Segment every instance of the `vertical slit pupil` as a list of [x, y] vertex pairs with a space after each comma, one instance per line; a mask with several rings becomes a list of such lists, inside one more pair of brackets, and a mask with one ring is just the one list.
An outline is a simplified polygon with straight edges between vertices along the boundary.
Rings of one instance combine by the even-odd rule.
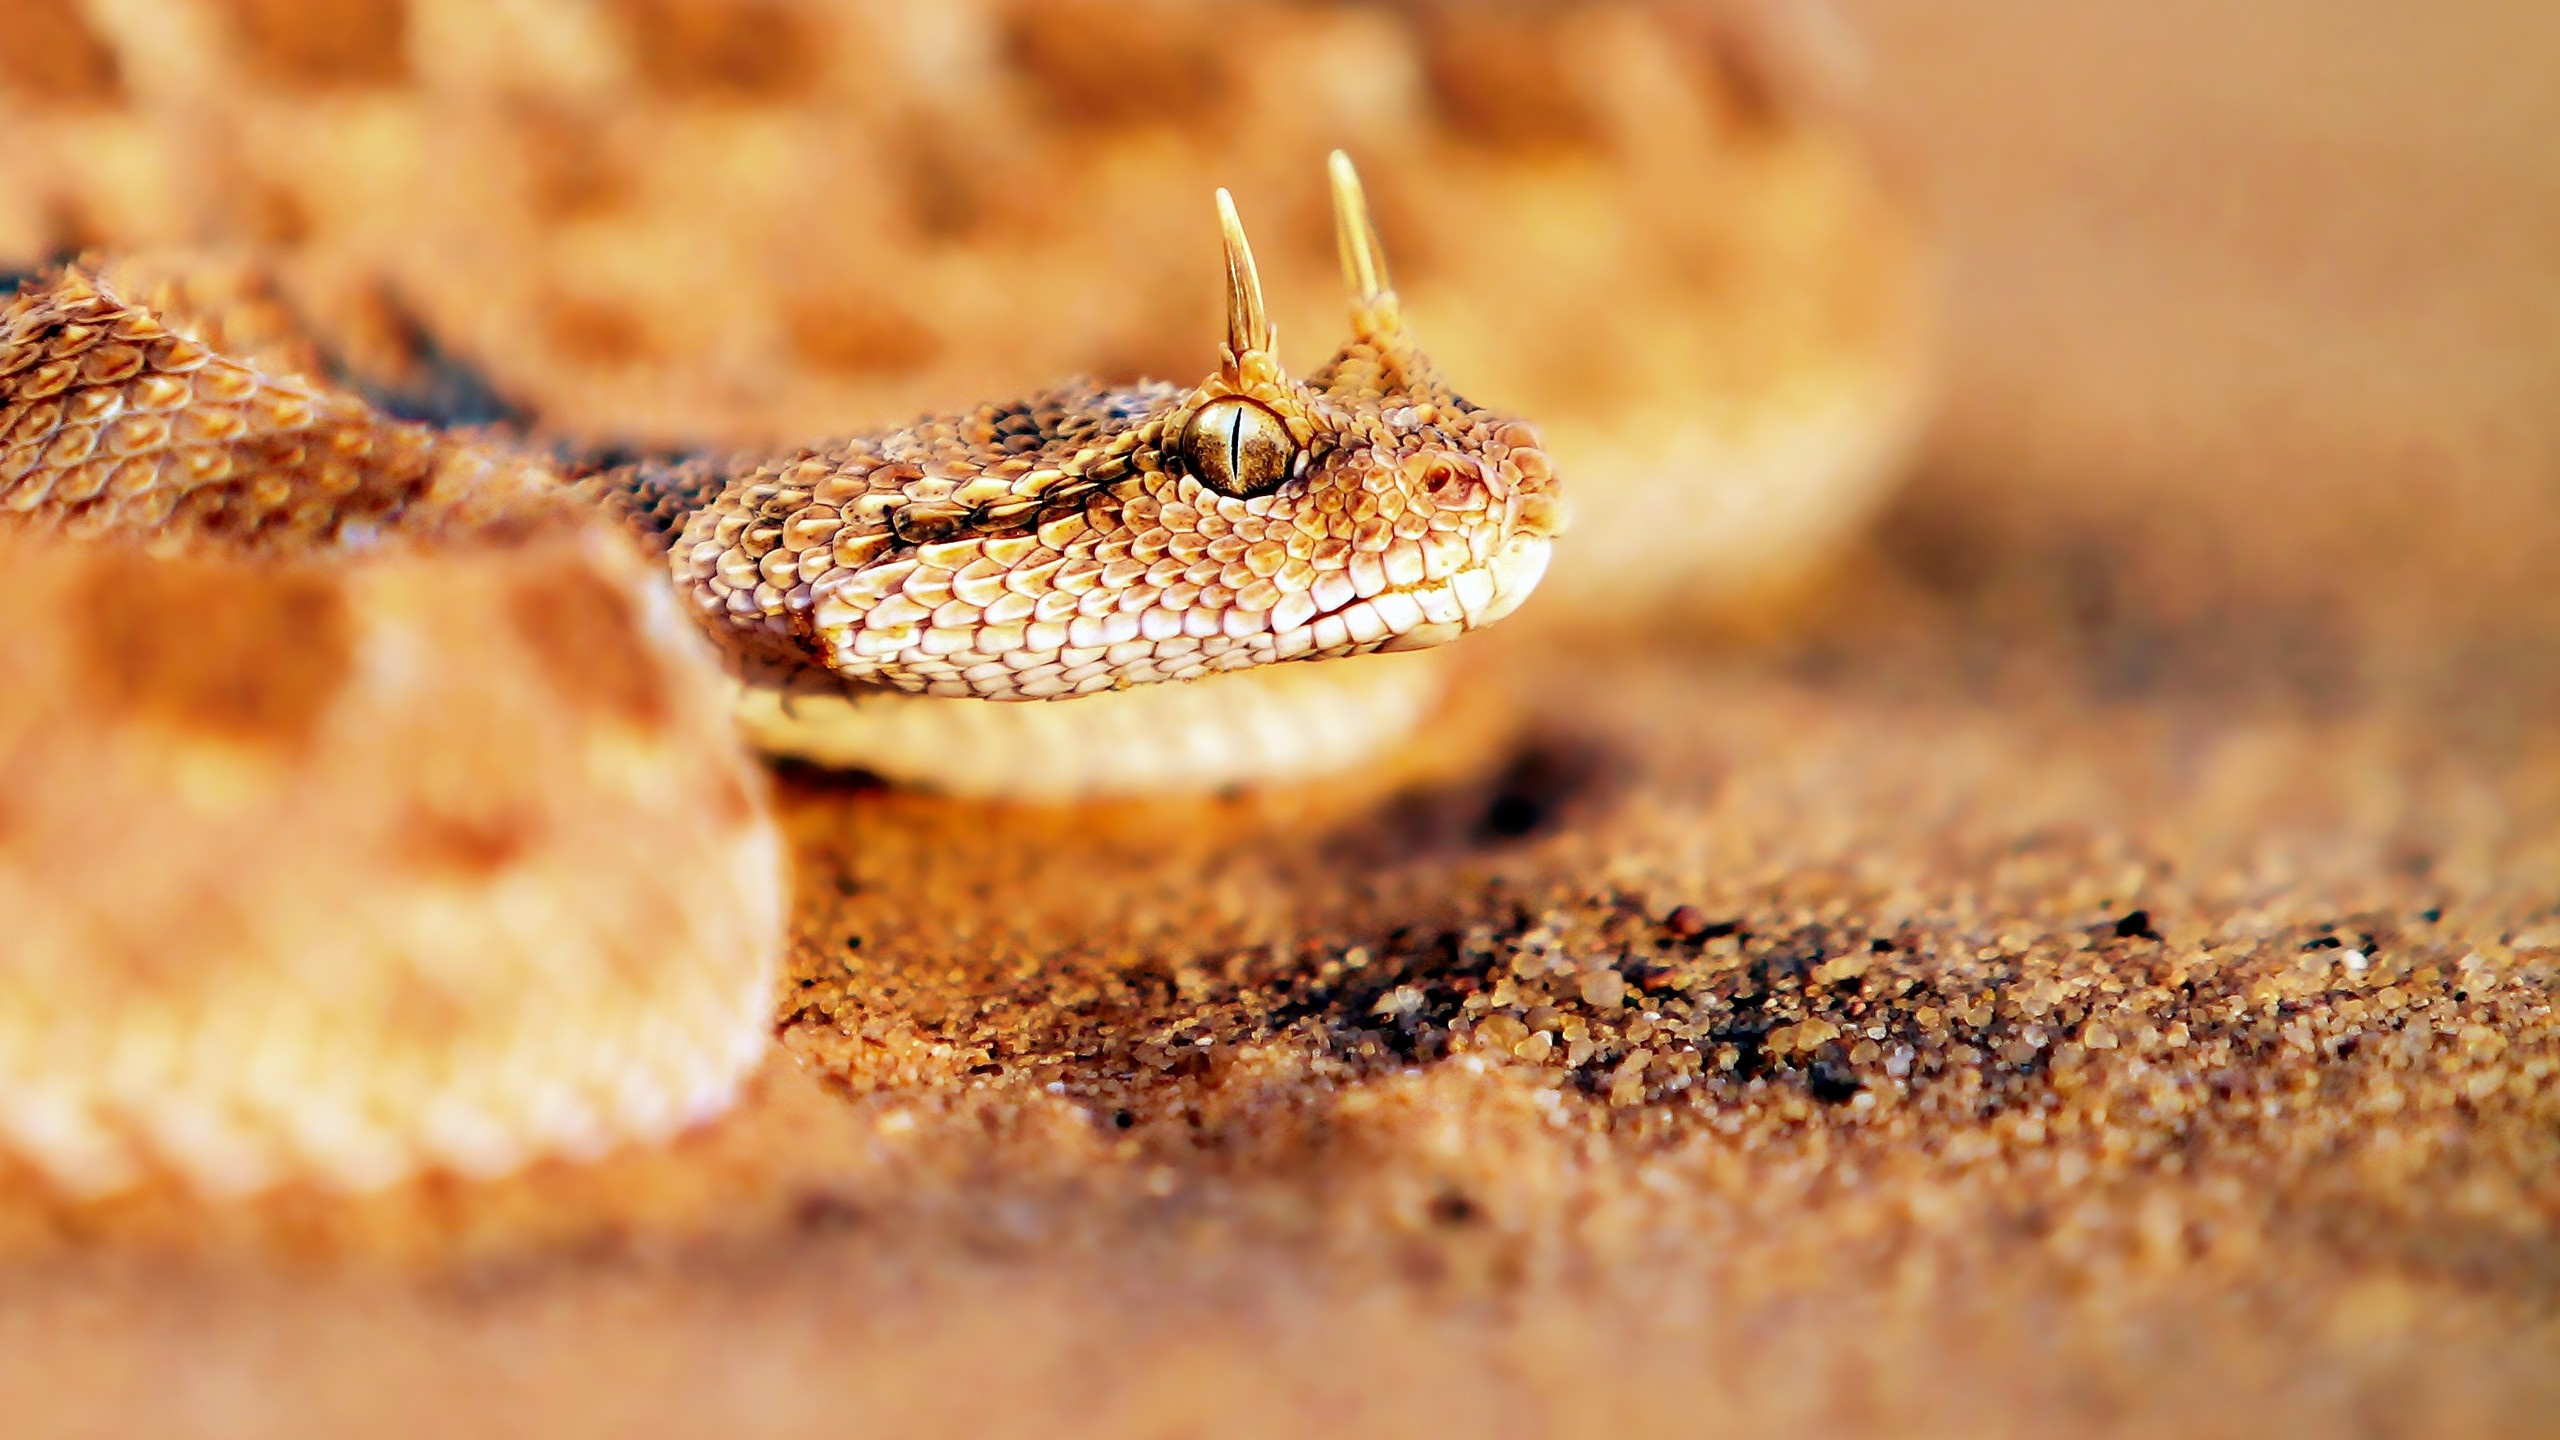
[[1200, 410], [1185, 427], [1180, 444], [1185, 466], [1202, 482], [1223, 493], [1242, 499], [1271, 488], [1287, 476], [1292, 447], [1280, 422], [1265, 409], [1249, 401], [1223, 397]]

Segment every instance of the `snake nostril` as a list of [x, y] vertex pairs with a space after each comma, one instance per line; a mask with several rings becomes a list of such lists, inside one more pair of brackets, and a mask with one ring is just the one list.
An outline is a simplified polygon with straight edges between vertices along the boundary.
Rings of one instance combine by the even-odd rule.
[[1426, 475], [1426, 486], [1431, 497], [1439, 505], [1456, 506], [1464, 503], [1476, 479], [1468, 469], [1443, 461], [1435, 461]]

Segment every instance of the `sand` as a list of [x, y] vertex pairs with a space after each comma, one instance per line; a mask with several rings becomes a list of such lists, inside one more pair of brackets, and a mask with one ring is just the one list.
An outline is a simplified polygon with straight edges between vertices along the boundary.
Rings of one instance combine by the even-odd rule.
[[[797, 852], [793, 1008], [748, 1104], [672, 1149], [349, 1205], [293, 1196], [214, 1215], [164, 1195], [86, 1210], [0, 1194], [0, 1391], [31, 1432], [760, 1434], [1031, 1429], [1060, 1434], [1502, 1433], [2550, 1434], [2560, 1418], [2560, 736], [2560, 608], [2549, 580], [2560, 341], [2546, 275], [2511, 252], [2560, 253], [2541, 101], [2505, 82], [2548, 53], [2526, 19], [2444, 34], [2366, 7], [2326, 42], [2250, 27], [2202, 62], [2147, 7], [2107, 6], [2094, 32], [2011, 8], [1961, 23], [1876, 0], [1880, 105], [1951, 210], [1955, 392], [1928, 466], [1877, 532], [1794, 605], [1715, 632], [1631, 640], [1524, 623], [1479, 647], [1463, 698], [1409, 768], [1314, 792], [1064, 811], [964, 805], [787, 770], [776, 789]], [[2066, 124], [2019, 126], [2053, 85], [2077, 94]], [[2155, 195], [2185, 218], [2124, 224], [2127, 193]]]

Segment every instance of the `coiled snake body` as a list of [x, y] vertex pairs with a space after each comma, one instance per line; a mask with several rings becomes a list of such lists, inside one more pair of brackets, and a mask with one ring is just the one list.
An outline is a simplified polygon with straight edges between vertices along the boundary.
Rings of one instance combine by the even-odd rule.
[[[763, 1048], [782, 927], [779, 850], [727, 730], [707, 636], [769, 747], [847, 758], [808, 714], [882, 689], [951, 700], [1074, 700], [1293, 661], [1432, 647], [1503, 617], [1537, 585], [1562, 517], [1551, 464], [1528, 426], [1469, 404], [1443, 382], [1403, 325], [1357, 177], [1335, 156], [1336, 227], [1353, 298], [1351, 341], [1303, 380], [1281, 369], [1245, 233], [1221, 191], [1229, 304], [1220, 366], [1198, 386], [1077, 387], [780, 456], [613, 463], [558, 458], [518, 440], [394, 420], [329, 380], [287, 327], [79, 266], [24, 286], [0, 323], [0, 530], [11, 533], [8, 623], [0, 629], [0, 913], [0, 1149], [71, 1191], [112, 1191], [160, 1170], [222, 1194], [298, 1179], [365, 1188], [440, 1166], [477, 1174], [658, 1133], [719, 1108]], [[617, 528], [655, 543], [675, 585], [652, 584]], [[1382, 738], [1354, 724], [1329, 752], [1284, 763], [1338, 763]]]

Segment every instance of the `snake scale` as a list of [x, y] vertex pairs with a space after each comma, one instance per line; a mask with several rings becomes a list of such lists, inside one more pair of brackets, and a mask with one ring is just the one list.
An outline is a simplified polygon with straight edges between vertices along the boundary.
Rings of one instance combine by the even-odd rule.
[[[306, 1181], [334, 1188], [379, 1187], [431, 1169], [493, 1173], [668, 1132], [721, 1108], [763, 1050], [782, 935], [780, 850], [731, 734], [729, 701], [766, 748], [845, 758], [831, 727], [884, 691], [916, 701], [1065, 701], [1064, 713], [1163, 687], [1218, 698], [1195, 717], [1254, 773], [1257, 696], [1228, 672], [1431, 648], [1507, 616], [1537, 585], [1564, 521], [1555, 470], [1535, 431], [1468, 402], [1442, 379], [1406, 326], [1354, 171], [1338, 152], [1331, 165], [1341, 266], [1351, 291], [1351, 339], [1317, 370], [1293, 378], [1281, 367], [1253, 256], [1232, 202], [1219, 191], [1227, 322], [1217, 369], [1198, 384], [1074, 385], [887, 432], [769, 454], [617, 461], [494, 431], [445, 428], [382, 414], [296, 335], [288, 318], [116, 265], [72, 264], [25, 283], [0, 319], [0, 534], [8, 537], [7, 614], [0, 631], [0, 1150], [76, 1193], [114, 1192], [161, 1173], [217, 1195]], [[1342, 763], [1389, 739], [1364, 719], [1267, 760], [1281, 771]]]

